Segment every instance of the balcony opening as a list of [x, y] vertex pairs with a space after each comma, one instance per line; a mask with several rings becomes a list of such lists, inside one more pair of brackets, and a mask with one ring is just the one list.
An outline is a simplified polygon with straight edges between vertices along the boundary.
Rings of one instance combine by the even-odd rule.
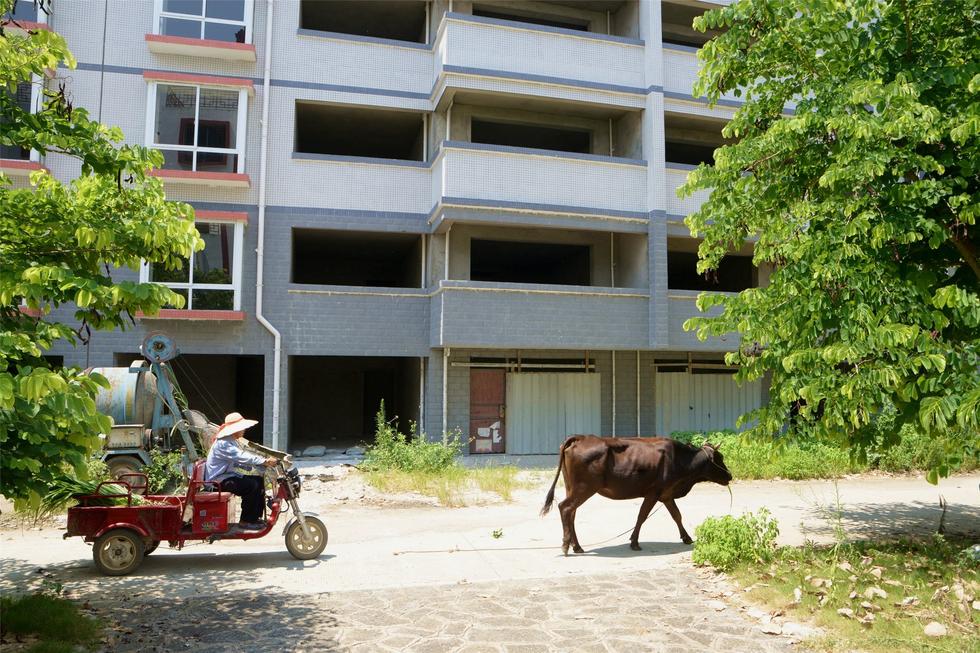
[[[171, 361], [171, 367], [190, 408], [201, 412], [213, 423], [221, 424], [228, 413], [237, 412], [248, 418], [258, 420], [259, 424], [248, 431], [247, 437], [251, 440], [262, 441], [264, 410], [264, 357], [259, 355], [187, 354], [182, 354]], [[142, 354], [134, 353], [115, 353], [114, 366], [127, 368], [134, 361], [143, 360]]]
[[591, 286], [591, 248], [587, 245], [578, 245], [472, 239], [470, 243], [470, 278], [475, 281]]
[[708, 10], [701, 7], [664, 1], [661, 5], [662, 29], [662, 39], [665, 44], [672, 44], [696, 48], [700, 48], [713, 38], [722, 32], [713, 29], [703, 33], [693, 29], [693, 20], [703, 14]]
[[580, 31], [589, 31], [589, 21], [585, 19], [575, 19], [558, 15], [527, 11], [522, 11], [509, 7], [473, 5], [473, 15], [483, 17], [561, 28]]
[[340, 231], [332, 230], [294, 229], [292, 236], [292, 282], [300, 284], [342, 285], [355, 286], [401, 288], [420, 287], [421, 241], [418, 235]]
[[674, 163], [692, 165], [703, 163], [714, 164], [714, 150], [726, 144], [732, 144], [734, 140], [724, 138], [721, 132], [725, 123], [721, 121], [694, 116], [665, 113], [665, 159], [667, 163]]
[[604, 0], [585, 2], [570, 0], [564, 2], [497, 2], [487, 1], [474, 3], [472, 9], [473, 15], [529, 24], [602, 34], [608, 34], [630, 38], [638, 38], [639, 28], [639, 4], [637, 0]]
[[479, 143], [577, 153], [590, 153], [592, 146], [592, 135], [590, 131], [535, 125], [501, 122], [474, 118], [471, 123], [471, 138], [473, 143]]
[[2, 19], [5, 21], [9, 20], [29, 22], [40, 22], [38, 17], [43, 21], [46, 14], [45, 10], [39, 11], [38, 4], [33, 0], [15, 0], [11, 9], [3, 14]]
[[697, 273], [698, 256], [697, 252], [698, 242], [690, 239], [682, 239], [668, 238], [668, 288], [678, 290], [737, 292], [758, 286], [758, 270], [753, 264], [752, 255], [733, 254], [724, 256], [717, 270], [702, 274]]
[[414, 357], [372, 357], [290, 356], [289, 361], [289, 450], [294, 451], [317, 445], [333, 450], [341, 450], [373, 441], [375, 430], [375, 416], [383, 400], [387, 417], [403, 432], [408, 432], [411, 422], [419, 422], [419, 359]]
[[[20, 109], [27, 113], [32, 112], [31, 96], [32, 98], [32, 86], [30, 82], [22, 82], [17, 84], [16, 90], [12, 94], [17, 105]], [[16, 145], [5, 145], [0, 145], [0, 158], [4, 159], [25, 160], [30, 160], [30, 150]], [[0, 124], [9, 122], [6, 116], [0, 116]], [[0, 92], [9, 93], [6, 89]]]
[[418, 113], [349, 107], [303, 102], [296, 102], [295, 152], [302, 153], [366, 157], [401, 160], [421, 161], [423, 152], [423, 116]]
[[417, 0], [374, 0], [367, 2], [360, 0], [333, 0], [326, 2], [319, 0], [301, 0], [300, 27], [304, 29], [421, 43], [425, 41], [426, 2]]

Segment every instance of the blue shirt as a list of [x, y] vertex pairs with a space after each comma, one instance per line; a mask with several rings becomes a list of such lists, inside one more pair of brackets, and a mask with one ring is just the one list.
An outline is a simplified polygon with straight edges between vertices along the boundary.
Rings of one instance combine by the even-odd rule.
[[234, 437], [226, 437], [215, 441], [210, 450], [207, 459], [205, 473], [205, 480], [219, 482], [231, 477], [240, 476], [233, 468], [243, 466], [262, 465], [266, 459], [262, 456], [245, 451]]

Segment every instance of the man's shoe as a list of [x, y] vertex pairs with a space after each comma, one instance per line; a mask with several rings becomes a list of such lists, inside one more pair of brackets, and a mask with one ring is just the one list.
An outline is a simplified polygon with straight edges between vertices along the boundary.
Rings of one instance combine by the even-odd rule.
[[263, 530], [267, 527], [265, 522], [238, 522], [238, 528], [242, 530], [256, 531]]

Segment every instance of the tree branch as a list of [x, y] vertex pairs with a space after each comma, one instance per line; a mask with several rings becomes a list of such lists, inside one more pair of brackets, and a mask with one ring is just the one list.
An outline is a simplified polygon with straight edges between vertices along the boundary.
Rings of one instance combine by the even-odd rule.
[[978, 280], [980, 280], [980, 262], [978, 262], [975, 248], [970, 240], [967, 236], [960, 237], [954, 232], [950, 239], [963, 259], [974, 273]]

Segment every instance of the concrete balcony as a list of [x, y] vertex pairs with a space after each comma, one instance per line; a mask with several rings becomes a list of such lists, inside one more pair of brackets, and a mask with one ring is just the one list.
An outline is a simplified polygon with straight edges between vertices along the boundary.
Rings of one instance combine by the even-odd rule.
[[449, 346], [586, 349], [640, 348], [648, 346], [649, 296], [645, 289], [458, 281], [440, 281], [432, 297], [430, 321], [432, 347]]
[[271, 203], [282, 206], [307, 207], [309, 193], [315, 193], [319, 205], [329, 207], [333, 210], [350, 212], [365, 211], [417, 215], [421, 220], [431, 210], [431, 171], [425, 162], [298, 152], [293, 152], [290, 159], [279, 166], [280, 179], [289, 179], [288, 183], [275, 184], [269, 190]]
[[449, 78], [447, 85], [481, 89], [484, 82], [492, 84], [486, 90], [501, 90], [499, 84], [513, 83], [512, 92], [637, 107], [643, 107], [645, 86], [643, 41], [627, 38], [448, 12], [442, 23], [435, 45], [435, 78], [444, 72]]
[[433, 199], [447, 205], [459, 205], [544, 213], [585, 216], [606, 216], [619, 220], [646, 221], [647, 185], [646, 161], [621, 158], [449, 141], [444, 143], [433, 174]]
[[[697, 78], [700, 67], [697, 56], [698, 49], [692, 47], [670, 44], [664, 44], [663, 48], [664, 84], [664, 91], [666, 95], [674, 95], [679, 99], [692, 98], [692, 90]], [[730, 93], [722, 96], [719, 104], [731, 106], [741, 104], [741, 100]]]
[[291, 341], [303, 343], [303, 355], [327, 355], [340, 351], [349, 351], [353, 355], [427, 355], [429, 348], [429, 298], [426, 290], [411, 288], [389, 288], [288, 284], [286, 297], [270, 298], [269, 304], [285, 337]]
[[693, 351], [727, 351], [737, 349], [739, 342], [739, 337], [735, 332], [719, 337], [713, 337], [703, 341], [699, 340], [695, 331], [685, 331], [682, 326], [686, 320], [693, 317], [715, 316], [721, 313], [722, 307], [715, 307], [706, 313], [702, 313], [697, 309], [696, 301], [700, 291], [670, 289], [667, 294], [668, 318], [668, 343], [671, 348], [683, 349]]
[[685, 217], [694, 212], [710, 197], [710, 190], [697, 191], [694, 195], [683, 198], [678, 197], [677, 190], [685, 183], [688, 173], [696, 167], [692, 165], [680, 164], [667, 162], [665, 172], [666, 200], [666, 212], [669, 218]]

